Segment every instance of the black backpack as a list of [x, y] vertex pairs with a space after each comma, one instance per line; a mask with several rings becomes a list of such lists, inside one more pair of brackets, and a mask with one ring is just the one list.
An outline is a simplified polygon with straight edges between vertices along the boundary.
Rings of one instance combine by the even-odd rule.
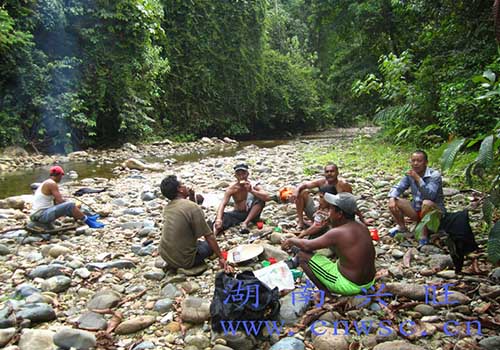
[[[271, 290], [269, 287], [256, 278], [252, 271], [245, 271], [233, 277], [221, 271], [216, 275], [214, 296], [210, 308], [212, 330], [222, 332], [221, 321], [226, 321], [237, 320], [246, 321], [254, 320], [258, 321], [271, 320], [277, 320], [280, 310], [279, 291], [277, 287]], [[227, 293], [235, 293], [240, 290], [246, 300], [246, 292], [249, 292], [248, 300], [244, 303], [233, 300]], [[258, 301], [257, 298], [257, 290], [258, 292]]]

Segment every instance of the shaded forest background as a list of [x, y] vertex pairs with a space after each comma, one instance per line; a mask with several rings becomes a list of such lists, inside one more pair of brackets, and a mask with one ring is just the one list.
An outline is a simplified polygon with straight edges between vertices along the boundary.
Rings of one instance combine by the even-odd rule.
[[169, 136], [177, 140], [188, 140], [201, 136], [265, 137], [280, 136], [328, 127], [374, 122], [382, 125], [386, 136], [396, 142], [435, 143], [457, 136], [480, 139], [500, 126], [500, 56], [495, 38], [494, 11], [492, 0], [357, 0], [189, 0], [2, 0], [0, 4], [0, 146], [19, 144], [50, 152], [68, 152], [90, 146], [107, 146], [135, 140], [147, 141]]

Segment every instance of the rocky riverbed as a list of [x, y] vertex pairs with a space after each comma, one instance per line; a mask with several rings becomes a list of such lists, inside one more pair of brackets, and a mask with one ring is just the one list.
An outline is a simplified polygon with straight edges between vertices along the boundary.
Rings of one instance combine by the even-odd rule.
[[[280, 335], [254, 337], [241, 332], [226, 335], [211, 332], [209, 306], [213, 295], [215, 274], [219, 271], [216, 260], [211, 260], [201, 269], [171, 271], [156, 253], [161, 231], [161, 213], [166, 201], [160, 194], [159, 184], [165, 175], [176, 174], [185, 182], [207, 198], [203, 207], [208, 219], [214, 218], [217, 200], [232, 180], [232, 166], [240, 162], [251, 164], [250, 177], [259, 181], [272, 194], [285, 185], [295, 185], [305, 179], [303, 154], [307, 152], [324, 153], [335, 149], [341, 152], [349, 149], [349, 138], [292, 141], [272, 148], [246, 147], [230, 157], [208, 157], [196, 163], [163, 162], [161, 171], [115, 168], [116, 178], [78, 178], [62, 186], [63, 192], [69, 194], [82, 187], [107, 188], [105, 192], [85, 195], [80, 199], [89, 207], [102, 215], [105, 228], [93, 231], [85, 226], [56, 235], [34, 235], [20, 229], [0, 234], [0, 345], [10, 350], [81, 349], [89, 348], [134, 350], [151, 349], [239, 349], [319, 349], [451, 349], [500, 349], [498, 302], [500, 294], [500, 269], [494, 269], [486, 262], [483, 250], [469, 256], [463, 274], [456, 276], [442, 237], [434, 236], [434, 244], [417, 250], [413, 239], [396, 241], [386, 235], [392, 224], [386, 206], [386, 193], [400, 175], [380, 173], [378, 177], [363, 176], [362, 167], [339, 163], [341, 174], [353, 184], [355, 194], [360, 196], [359, 206], [367, 218], [375, 219], [373, 227], [378, 229], [380, 240], [374, 242], [377, 254], [377, 289], [370, 292], [391, 293], [383, 298], [332, 298], [319, 309], [311, 301], [291, 302], [292, 293], [282, 296], [280, 318], [286, 325]], [[292, 205], [269, 202], [263, 211], [264, 229], [251, 228], [254, 234], [278, 227], [282, 230], [256, 243], [264, 245], [264, 252], [258, 259], [237, 267], [239, 271], [259, 269], [264, 258], [286, 259], [289, 255], [280, 249], [279, 240], [295, 231], [295, 210]], [[0, 230], [24, 225], [30, 206], [23, 198], [3, 203], [10, 208], [0, 210]], [[126, 146], [124, 153], [95, 154], [95, 158], [126, 159], [151, 153], [157, 155], [173, 155], [175, 147], [167, 143], [144, 147]], [[448, 188], [446, 200], [449, 211], [457, 210], [472, 204], [468, 195]], [[246, 241], [248, 237], [239, 235], [235, 227], [218, 238], [220, 247], [226, 251]], [[208, 147], [235, 147], [232, 141], [204, 140]], [[480, 225], [480, 212], [474, 208], [470, 215], [474, 226]], [[360, 332], [362, 321], [372, 326], [367, 335]], [[425, 301], [426, 288], [438, 293], [435, 301], [432, 292]], [[303, 276], [295, 285], [302, 290], [306, 280]], [[344, 334], [341, 320], [350, 326], [348, 334]], [[324, 164], [317, 164], [316, 169], [320, 172]], [[451, 291], [446, 301], [446, 287]], [[64, 219], [63, 223], [71, 224], [71, 219]]]

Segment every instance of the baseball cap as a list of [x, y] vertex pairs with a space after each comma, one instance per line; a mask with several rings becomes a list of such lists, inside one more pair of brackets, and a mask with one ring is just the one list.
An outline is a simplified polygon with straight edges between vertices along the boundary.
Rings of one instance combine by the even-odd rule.
[[341, 192], [341, 193], [334, 195], [330, 193], [325, 193], [324, 198], [327, 202], [339, 208], [343, 211], [348, 214], [354, 214], [357, 210], [356, 197], [350, 193], [346, 192]]
[[63, 175], [65, 174], [63, 168], [60, 166], [52, 166], [50, 169], [49, 174], [52, 175]]
[[248, 165], [247, 165], [243, 163], [239, 164], [238, 163], [235, 167], [234, 165], [234, 170], [235, 172], [241, 170], [248, 171]]

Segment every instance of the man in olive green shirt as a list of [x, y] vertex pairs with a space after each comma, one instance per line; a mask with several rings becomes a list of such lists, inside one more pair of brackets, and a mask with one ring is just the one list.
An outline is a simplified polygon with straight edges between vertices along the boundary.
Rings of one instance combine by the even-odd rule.
[[[205, 259], [215, 252], [219, 259], [219, 263], [226, 271], [231, 270], [221, 253], [220, 249], [210, 228], [207, 224], [202, 209], [195, 203], [187, 199], [191, 191], [177, 179], [175, 175], [171, 175], [162, 180], [161, 187], [162, 194], [170, 200], [163, 212], [163, 223], [162, 234], [159, 247], [159, 252], [162, 258], [167, 262], [169, 266], [176, 268], [190, 268], [202, 264]], [[197, 240], [202, 237], [206, 240]]]

